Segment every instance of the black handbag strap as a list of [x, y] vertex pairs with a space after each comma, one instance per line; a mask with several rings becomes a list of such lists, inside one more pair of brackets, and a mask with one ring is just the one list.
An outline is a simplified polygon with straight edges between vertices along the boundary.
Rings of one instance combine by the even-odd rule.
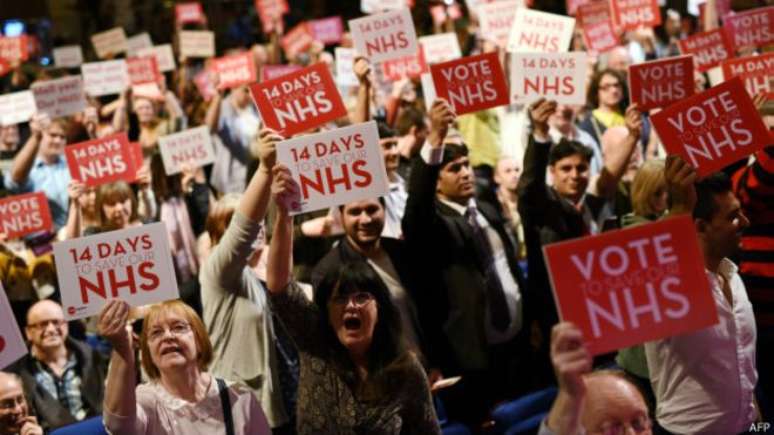
[[231, 404], [229, 396], [229, 392], [225, 382], [223, 379], [216, 378], [218, 388], [222, 407], [224, 416], [224, 420], [226, 431], [226, 435], [235, 435], [233, 418], [231, 408]]

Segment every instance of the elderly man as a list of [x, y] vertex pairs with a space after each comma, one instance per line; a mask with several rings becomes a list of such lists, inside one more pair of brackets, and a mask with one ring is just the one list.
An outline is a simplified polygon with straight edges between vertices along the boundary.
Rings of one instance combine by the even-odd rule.
[[21, 377], [26, 394], [37, 411], [42, 426], [47, 429], [51, 429], [67, 425], [97, 415], [101, 415], [104, 385], [107, 366], [107, 359], [86, 344], [68, 337], [68, 326], [60, 305], [50, 300], [43, 300], [32, 306], [28, 312], [26, 334], [30, 347], [30, 353], [8, 369], [16, 373]]
[[35, 417], [29, 414], [29, 407], [26, 399], [24, 393], [21, 380], [17, 375], [0, 371], [0, 435], [43, 435], [43, 429], [38, 425]]

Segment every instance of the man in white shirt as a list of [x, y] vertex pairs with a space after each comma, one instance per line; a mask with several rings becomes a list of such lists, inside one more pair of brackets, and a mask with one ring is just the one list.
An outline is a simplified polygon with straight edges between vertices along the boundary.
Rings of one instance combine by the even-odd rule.
[[704, 259], [707, 275], [718, 310], [719, 324], [696, 332], [646, 343], [645, 347], [652, 384], [656, 397], [656, 415], [659, 427], [653, 433], [676, 434], [726, 435], [747, 432], [758, 415], [754, 398], [754, 390], [757, 380], [755, 361], [756, 330], [752, 307], [736, 267], [729, 259], [740, 247], [741, 233], [749, 224], [732, 189], [731, 181], [722, 173], [712, 174], [694, 185], [695, 169], [678, 157], [670, 156], [667, 160], [665, 174], [673, 204], [671, 214], [692, 213]]

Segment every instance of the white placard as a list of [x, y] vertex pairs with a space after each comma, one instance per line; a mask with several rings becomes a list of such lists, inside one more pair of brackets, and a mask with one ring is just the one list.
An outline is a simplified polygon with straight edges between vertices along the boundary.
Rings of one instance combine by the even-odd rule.
[[181, 172], [183, 165], [189, 165], [193, 168], [200, 167], [215, 162], [215, 156], [209, 128], [206, 126], [201, 126], [170, 135], [160, 137], [158, 141], [166, 174], [171, 175]]
[[28, 353], [26, 345], [12, 310], [4, 288], [0, 282], [0, 369], [3, 369], [19, 359]]
[[158, 222], [141, 226], [73, 239], [53, 244], [54, 255], [61, 292], [63, 309], [68, 320], [79, 319], [97, 314], [109, 300], [121, 298], [132, 306], [139, 306], [179, 298], [168, 238], [168, 231], [164, 222]]
[[29, 121], [37, 109], [33, 92], [28, 90], [2, 95], [0, 95], [0, 126], [17, 124]]
[[146, 31], [128, 38], [127, 41], [127, 53], [129, 57], [136, 56], [139, 51], [143, 49], [153, 47], [153, 44], [149, 34]]
[[180, 55], [189, 58], [204, 58], [213, 57], [215, 54], [215, 37], [214, 32], [208, 31], [180, 31]]
[[378, 129], [375, 121], [371, 121], [317, 134], [299, 136], [282, 142], [277, 145], [277, 161], [289, 168], [294, 179], [299, 185], [299, 198], [295, 198], [289, 206], [290, 215], [304, 213], [370, 198], [376, 198], [387, 194], [388, 188], [385, 166], [379, 143]]
[[507, 51], [512, 52], [564, 52], [568, 51], [574, 30], [575, 18], [528, 9], [520, 8], [516, 12], [510, 34]]
[[351, 20], [348, 22], [354, 45], [357, 52], [368, 58], [371, 62], [376, 63], [402, 58], [417, 54], [418, 44], [410, 10], [406, 7], [400, 10], [387, 12]]
[[116, 60], [89, 63], [85, 63], [81, 67], [84, 83], [84, 87], [87, 94], [93, 96], [113, 95], [122, 93], [130, 84], [126, 61], [122, 59]]
[[97, 55], [100, 59], [104, 59], [112, 55], [115, 55], [126, 52], [127, 48], [127, 39], [123, 28], [119, 27], [115, 27], [115, 28], [92, 35], [91, 40]]
[[355, 54], [355, 50], [351, 48], [337, 47], [335, 49], [336, 75], [336, 81], [339, 86], [355, 86], [359, 84], [359, 82], [353, 70]]
[[426, 111], [429, 112], [430, 108], [437, 97], [433, 80], [431, 73], [425, 73], [420, 76], [421, 83]]
[[58, 67], [69, 68], [74, 68], [80, 66], [83, 62], [83, 53], [80, 45], [69, 45], [67, 46], [58, 47], [53, 49], [54, 64]]
[[377, 12], [400, 9], [407, 6], [406, 0], [361, 0], [361, 11], [364, 13], [369, 14]]
[[164, 72], [173, 71], [176, 67], [175, 60], [171, 44], [163, 44], [138, 50], [137, 55], [138, 57], [155, 56], [157, 61], [157, 65], [160, 72]]
[[510, 88], [512, 104], [528, 104], [541, 98], [555, 101], [560, 104], [581, 105], [586, 103], [585, 86], [587, 74], [587, 54], [583, 52], [571, 52], [567, 53], [516, 53], [512, 55], [510, 72], [511, 78]]
[[462, 56], [461, 51], [457, 37], [454, 32], [439, 34], [420, 37], [418, 41], [422, 48], [425, 60], [427, 64], [431, 64], [440, 63], [461, 58]]
[[37, 111], [48, 114], [52, 118], [67, 116], [83, 111], [87, 104], [85, 97], [82, 77], [78, 75], [76, 76], [69, 76], [62, 78], [34, 83], [31, 87], [35, 100]]
[[514, 19], [517, 10], [523, 7], [523, 0], [504, 0], [500, 1], [482, 4], [476, 9], [479, 17], [481, 35], [485, 38], [496, 43], [499, 47], [506, 48]]

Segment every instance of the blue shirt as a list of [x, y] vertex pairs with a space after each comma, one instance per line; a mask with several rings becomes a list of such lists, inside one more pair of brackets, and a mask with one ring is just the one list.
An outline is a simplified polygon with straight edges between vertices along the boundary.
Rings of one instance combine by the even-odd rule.
[[57, 230], [66, 224], [69, 199], [67, 189], [71, 179], [69, 171], [64, 157], [60, 156], [57, 162], [53, 164], [46, 164], [40, 157], [36, 158], [26, 180], [18, 184], [13, 181], [10, 173], [5, 174], [5, 182], [9, 191], [15, 194], [42, 191], [48, 199], [49, 204], [54, 224]]

